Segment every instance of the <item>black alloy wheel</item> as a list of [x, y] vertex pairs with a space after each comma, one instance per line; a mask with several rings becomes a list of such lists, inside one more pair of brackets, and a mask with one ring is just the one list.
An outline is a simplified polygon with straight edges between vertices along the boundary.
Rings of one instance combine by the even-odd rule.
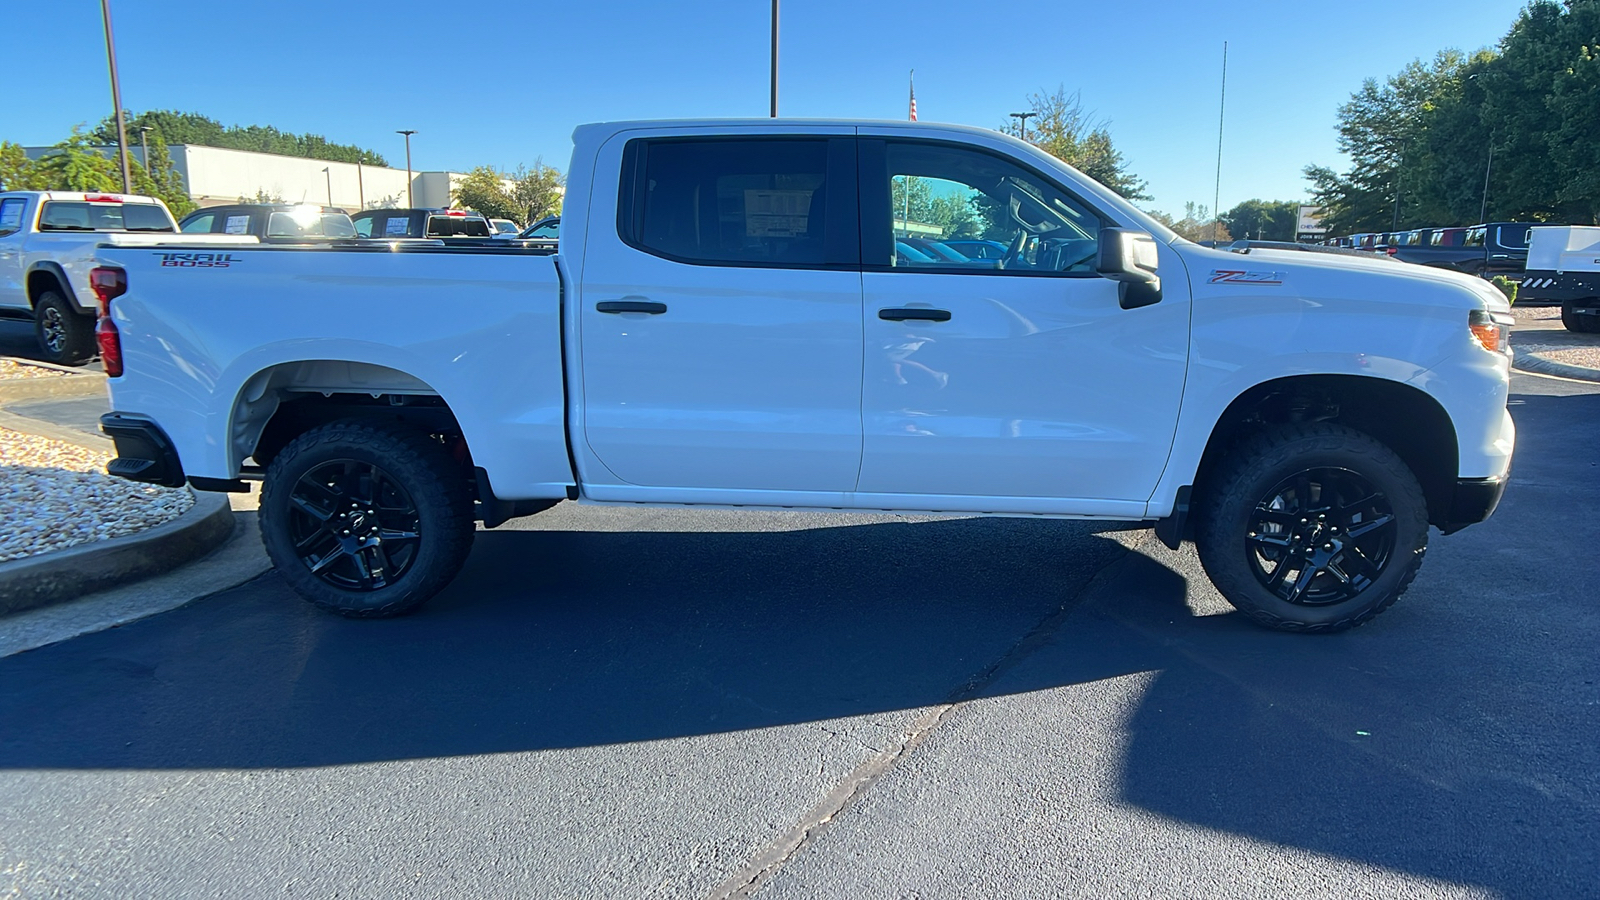
[[1345, 468], [1323, 467], [1304, 470], [1280, 481], [1256, 505], [1249, 517], [1246, 551], [1251, 569], [1262, 586], [1284, 601], [1297, 605], [1320, 606], [1350, 601], [1374, 584], [1382, 575], [1394, 554], [1397, 524], [1389, 499], [1360, 474]]
[[300, 477], [290, 492], [289, 532], [297, 555], [310, 572], [331, 586], [350, 591], [374, 591], [390, 586], [408, 571], [419, 555], [422, 535], [421, 519], [415, 501], [401, 483], [377, 464], [348, 459], [335, 459], [316, 466]]

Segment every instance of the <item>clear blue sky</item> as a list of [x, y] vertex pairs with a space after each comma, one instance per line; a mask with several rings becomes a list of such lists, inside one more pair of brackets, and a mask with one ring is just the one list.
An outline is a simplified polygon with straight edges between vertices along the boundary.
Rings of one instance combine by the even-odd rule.
[[[1448, 46], [1469, 50], [1498, 41], [1521, 7], [1505, 0], [1417, 0], [1372, 6], [1320, 2], [978, 3], [971, 0], [783, 0], [780, 110], [784, 115], [905, 118], [907, 70], [915, 68], [920, 119], [999, 127], [1030, 92], [1063, 84], [1105, 119], [1133, 171], [1150, 182], [1151, 207], [1180, 214], [1187, 199], [1210, 204], [1213, 191], [1222, 42], [1229, 41], [1227, 120], [1221, 183], [1222, 209], [1247, 198], [1300, 199], [1306, 191], [1300, 169], [1308, 163], [1344, 164], [1335, 147], [1334, 110], [1368, 76], [1383, 76]], [[583, 3], [471, 3], [112, 0], [125, 107], [198, 111], [228, 124], [262, 124], [369, 147], [404, 165], [400, 128], [414, 128], [413, 165], [420, 169], [511, 168], [539, 157], [565, 170], [574, 125], [605, 119], [766, 115], [769, 0], [593, 0]], [[98, 2], [83, 0], [30, 3], [0, 0], [0, 32], [7, 35], [8, 86], [0, 106], [0, 138], [28, 144], [54, 143], [78, 122], [96, 123], [110, 108]]]

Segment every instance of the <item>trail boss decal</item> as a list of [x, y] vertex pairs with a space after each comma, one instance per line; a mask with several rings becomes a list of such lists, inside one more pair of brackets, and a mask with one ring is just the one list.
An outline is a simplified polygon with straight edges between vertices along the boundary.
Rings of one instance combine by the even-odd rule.
[[189, 252], [161, 252], [156, 254], [161, 260], [161, 267], [208, 268], [225, 268], [237, 261], [231, 253]]
[[1241, 270], [1213, 270], [1210, 274], [1208, 284], [1229, 283], [1267, 285], [1277, 285], [1282, 284], [1283, 272], [1256, 272]]

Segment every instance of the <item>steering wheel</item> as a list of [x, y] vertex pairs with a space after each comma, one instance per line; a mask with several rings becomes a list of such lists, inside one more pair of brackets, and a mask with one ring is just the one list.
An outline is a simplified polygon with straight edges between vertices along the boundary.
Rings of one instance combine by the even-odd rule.
[[1020, 258], [1030, 235], [1027, 230], [1019, 230], [1017, 235], [1008, 247], [1004, 256], [998, 262], [995, 268], [1003, 270], [1015, 264]]

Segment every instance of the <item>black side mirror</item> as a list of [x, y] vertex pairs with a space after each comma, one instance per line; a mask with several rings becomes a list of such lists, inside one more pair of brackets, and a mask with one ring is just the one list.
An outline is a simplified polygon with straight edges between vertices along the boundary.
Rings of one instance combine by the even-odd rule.
[[1161, 281], [1157, 272], [1158, 256], [1157, 244], [1152, 236], [1144, 232], [1119, 228], [1102, 228], [1099, 234], [1099, 252], [1096, 270], [1101, 276], [1119, 282], [1119, 305], [1126, 310], [1155, 304], [1161, 300]]

